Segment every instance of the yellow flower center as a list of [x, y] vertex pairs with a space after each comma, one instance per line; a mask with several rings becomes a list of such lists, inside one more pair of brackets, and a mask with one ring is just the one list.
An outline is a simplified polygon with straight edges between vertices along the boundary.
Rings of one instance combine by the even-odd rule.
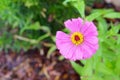
[[74, 32], [71, 36], [71, 40], [73, 44], [78, 45], [82, 43], [84, 39], [83, 34], [79, 32]]

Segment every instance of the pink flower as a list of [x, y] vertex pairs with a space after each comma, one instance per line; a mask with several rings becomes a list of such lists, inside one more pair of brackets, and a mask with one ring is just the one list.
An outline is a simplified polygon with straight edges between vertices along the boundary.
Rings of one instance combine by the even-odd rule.
[[92, 57], [92, 55], [96, 53], [97, 50], [99, 45], [98, 44], [98, 37], [97, 39], [98, 34], [96, 26], [92, 23], [94, 22], [84, 21], [80, 18], [78, 18], [76, 19], [68, 20], [64, 22], [64, 23], [67, 29], [68, 28], [70, 30], [70, 34], [67, 34], [61, 31], [57, 31], [56, 36], [56, 45], [62, 55], [66, 58], [70, 60], [74, 60], [72, 61], [86, 59]]

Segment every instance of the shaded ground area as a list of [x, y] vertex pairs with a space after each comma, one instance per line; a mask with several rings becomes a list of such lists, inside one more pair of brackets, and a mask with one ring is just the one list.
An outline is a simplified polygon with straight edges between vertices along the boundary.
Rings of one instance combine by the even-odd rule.
[[31, 49], [33, 50], [29, 50], [26, 52], [25, 53], [22, 49], [18, 54], [10, 50], [7, 51], [9, 52], [5, 52], [4, 49], [1, 53], [0, 51], [0, 80], [80, 80], [78, 73], [77, 75], [76, 73], [72, 68], [69, 61], [67, 60], [61, 60], [63, 61], [58, 60], [59, 53], [57, 52], [59, 51], [55, 51], [50, 57], [51, 58], [47, 58], [45, 53], [44, 55], [43, 53], [47, 50], [40, 51], [42, 50], [35, 49]]

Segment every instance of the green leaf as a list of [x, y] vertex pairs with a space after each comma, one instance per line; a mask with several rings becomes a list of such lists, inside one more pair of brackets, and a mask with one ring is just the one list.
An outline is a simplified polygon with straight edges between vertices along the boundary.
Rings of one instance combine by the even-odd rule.
[[117, 36], [120, 29], [120, 25], [113, 25], [111, 22], [111, 27], [109, 31], [107, 31], [107, 36], [109, 37], [113, 36]]
[[[120, 45], [120, 35], [118, 35], [117, 44], [119, 44]], [[120, 47], [120, 46], [119, 46], [119, 47]]]
[[75, 0], [66, 0], [62, 3], [65, 5], [67, 5], [68, 2], [77, 1]]
[[107, 31], [108, 27], [106, 20], [103, 18], [99, 17], [98, 19], [97, 17], [98, 24], [99, 32], [103, 37], [103, 33], [104, 35]]
[[85, 4], [84, 0], [66, 0], [62, 3], [65, 5], [67, 5], [68, 1], [70, 3], [77, 9], [83, 19], [85, 16]]
[[112, 29], [111, 29], [115, 35], [119, 32], [120, 28], [120, 24], [118, 25], [111, 25]]
[[111, 9], [105, 10], [107, 9], [95, 9], [97, 10], [93, 10], [91, 14], [85, 18], [89, 21], [92, 21], [97, 18], [103, 15], [114, 11]]
[[82, 18], [85, 18], [85, 4], [84, 0], [76, 0], [75, 4], [74, 2], [73, 5], [79, 12]]
[[31, 26], [26, 26], [21, 29], [20, 34], [21, 34], [26, 30], [39, 30], [40, 29], [40, 25], [39, 22], [36, 22], [30, 25]]
[[93, 72], [92, 74], [93, 68], [93, 62], [92, 57], [90, 60], [89, 58], [83, 68], [82, 73], [83, 76], [88, 76], [88, 77], [92, 76]]
[[[84, 80], [105, 80], [99, 75], [93, 75], [87, 79]], [[82, 78], [82, 80], [83, 80], [83, 79]]]
[[64, 58], [63, 56], [59, 56], [58, 60], [62, 61]]
[[103, 73], [105, 75], [113, 75], [113, 71], [107, 67], [104, 63], [101, 62], [97, 64], [96, 70], [99, 72]]
[[47, 56], [47, 58], [50, 58], [50, 55], [56, 50], [56, 46], [54, 45], [52, 45], [48, 51]]
[[41, 26], [40, 29], [46, 32], [49, 32], [50, 34], [50, 28], [47, 26]]
[[50, 33], [47, 33], [43, 35], [38, 38], [37, 41], [39, 42], [46, 38], [50, 36]]
[[116, 18], [120, 18], [120, 12], [112, 12], [104, 15], [105, 18], [109, 18], [113, 19]]
[[71, 33], [69, 32], [71, 31], [66, 28], [65, 28], [61, 31], [64, 31], [66, 33]]
[[85, 59], [86, 63], [84, 65], [84, 66], [81, 71], [82, 71], [81, 74], [81, 79], [84, 80], [88, 80], [92, 78], [93, 72], [93, 58], [91, 58], [86, 60]]
[[114, 65], [116, 65], [115, 70], [116, 73], [120, 75], [120, 55], [118, 55], [116, 60], [116, 64]]
[[75, 71], [80, 75], [82, 74], [82, 71], [83, 67], [76, 63], [72, 61], [71, 60], [71, 64]]
[[93, 13], [86, 17], [86, 18], [88, 21], [92, 21], [98, 17], [102, 15], [102, 13], [98, 12], [94, 12], [96, 13]]
[[120, 77], [116, 75], [109, 76], [105, 75], [104, 78], [104, 80], [120, 80]]

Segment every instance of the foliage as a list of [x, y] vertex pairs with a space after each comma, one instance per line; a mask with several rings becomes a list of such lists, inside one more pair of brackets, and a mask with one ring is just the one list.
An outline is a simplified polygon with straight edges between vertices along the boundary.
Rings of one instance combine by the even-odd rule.
[[[6, 49], [11, 48], [18, 51], [22, 48], [25, 50], [26, 50], [32, 47], [40, 47], [43, 42], [47, 42], [51, 45], [49, 47], [55, 46], [54, 43], [55, 39], [54, 38], [56, 31], [60, 29], [63, 29], [63, 21], [71, 17], [77, 17], [78, 13], [71, 6], [67, 6], [67, 7], [63, 5], [63, 1], [61, 0], [62, 1], [55, 0], [57, 1], [51, 0], [52, 1], [46, 0], [48, 1], [40, 0], [12, 0], [4, 1], [6, 0], [1, 0], [0, 3], [0, 21], [1, 19], [0, 26], [0, 45], [1, 49], [5, 48]], [[73, 15], [74, 14], [76, 15]]]
[[[119, 80], [120, 78], [120, 71], [119, 73], [120, 67], [119, 69], [120, 63], [120, 51], [119, 49], [120, 45], [119, 41], [120, 33], [119, 34], [120, 28], [120, 22], [116, 23], [113, 23], [112, 21], [108, 23], [107, 20], [108, 19], [115, 19], [120, 18], [120, 13], [115, 11], [111, 9], [92, 9], [91, 13], [84, 18], [90, 21], [95, 21], [99, 32], [99, 49], [95, 55], [90, 59], [86, 60], [81, 60], [82, 64], [84, 64], [84, 67], [74, 62], [71, 62], [71, 63], [73, 67], [80, 76], [81, 74], [81, 79], [84, 80]], [[79, 8], [76, 8], [81, 15], [82, 16], [83, 14], [81, 13], [84, 13], [82, 9], [77, 6]], [[80, 7], [83, 7], [84, 9], [84, 2], [83, 4], [82, 2]], [[72, 0], [70, 0], [68, 1], [70, 2], [74, 1]], [[80, 3], [77, 3], [73, 5], [77, 5]], [[78, 0], [74, 0], [75, 1], [80, 1]]]

